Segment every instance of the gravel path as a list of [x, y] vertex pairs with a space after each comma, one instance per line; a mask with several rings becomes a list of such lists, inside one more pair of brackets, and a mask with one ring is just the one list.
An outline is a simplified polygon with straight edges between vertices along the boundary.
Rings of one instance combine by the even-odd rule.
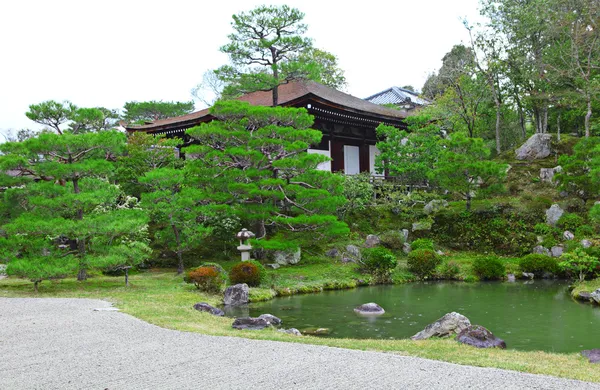
[[600, 385], [495, 369], [471, 367], [383, 353], [357, 351], [310, 345], [209, 336], [163, 329], [119, 312], [92, 310], [111, 307], [109, 303], [97, 300], [77, 299], [22, 299], [0, 298], [0, 389], [282, 389], [491, 389], [500, 388], [563, 389], [567, 388], [600, 389]]

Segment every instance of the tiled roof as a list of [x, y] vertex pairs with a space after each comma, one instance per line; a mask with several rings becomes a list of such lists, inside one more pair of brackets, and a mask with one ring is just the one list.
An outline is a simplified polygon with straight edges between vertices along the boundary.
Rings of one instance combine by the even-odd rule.
[[398, 105], [408, 103], [412, 103], [416, 105], [421, 106], [428, 105], [430, 102], [427, 100], [419, 97], [417, 93], [402, 88], [396, 87], [392, 87], [388, 89], [368, 97], [365, 100], [372, 102], [372, 103], [381, 105], [386, 104], [394, 104]]
[[[342, 106], [350, 111], [360, 114], [368, 115], [390, 119], [400, 120], [407, 117], [407, 113], [403, 111], [387, 108], [336, 90], [318, 83], [311, 81], [299, 81], [280, 85], [278, 89], [278, 104], [284, 106], [311, 95], [315, 97], [319, 100], [323, 100], [337, 106]], [[204, 118], [210, 116], [209, 109], [199, 111], [182, 116], [158, 120], [150, 124], [128, 127], [129, 130], [135, 130], [150, 131], [156, 128], [187, 122], [201, 121]], [[253, 105], [272, 106], [272, 91], [259, 91], [240, 96], [239, 100], [248, 102]]]

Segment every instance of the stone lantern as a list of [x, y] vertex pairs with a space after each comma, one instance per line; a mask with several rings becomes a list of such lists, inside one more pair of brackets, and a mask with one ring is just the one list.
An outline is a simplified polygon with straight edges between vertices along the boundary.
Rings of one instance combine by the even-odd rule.
[[250, 251], [252, 247], [247, 241], [251, 238], [255, 237], [255, 234], [251, 232], [244, 228], [236, 234], [236, 238], [240, 240], [240, 244], [237, 248], [241, 253], [241, 261], [246, 261], [250, 260]]

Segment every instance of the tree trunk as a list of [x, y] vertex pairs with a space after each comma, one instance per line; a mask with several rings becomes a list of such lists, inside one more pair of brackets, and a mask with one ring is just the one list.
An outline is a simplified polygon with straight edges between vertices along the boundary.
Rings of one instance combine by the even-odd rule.
[[38, 286], [40, 282], [39, 280], [35, 280], [34, 283], [34, 293], [37, 294], [38, 292]]
[[182, 252], [183, 251], [179, 250], [177, 252], [178, 263], [177, 274], [179, 275], [183, 273], [184, 271], [184, 264], [182, 256]]
[[87, 271], [86, 267], [83, 262], [83, 260], [86, 255], [85, 240], [84, 238], [78, 240], [78, 248], [80, 260], [80, 265], [77, 277], [78, 282], [79, 281], [83, 281], [87, 279]]
[[560, 118], [560, 113], [558, 113], [557, 118], [557, 140], [560, 141], [561, 139], [561, 135]]
[[83, 266], [81, 266], [78, 272], [77, 276], [77, 280], [80, 281], [85, 281], [87, 278], [87, 271], [85, 267]]
[[496, 146], [496, 150], [497, 154], [501, 154], [501, 141], [500, 134], [501, 112], [501, 104], [497, 96], [496, 95], [495, 101], [496, 99], [496, 126], [495, 130]]
[[543, 110], [544, 115], [543, 116], [543, 125], [542, 123], [543, 129], [543, 133], [547, 133], [548, 129], [548, 108], [546, 105]]
[[470, 211], [471, 207], [471, 197], [470, 193], [467, 193], [466, 198], [466, 210], [469, 211]]
[[181, 241], [179, 232], [172, 219], [172, 214], [170, 217], [171, 222], [171, 226], [175, 236], [177, 248], [178, 265], [177, 272], [178, 275], [183, 273], [184, 269], [183, 259], [182, 258]]
[[126, 267], [125, 270], [125, 284], [127, 288], [129, 286], [128, 281], [128, 269], [130, 268]]
[[592, 103], [590, 94], [587, 94], [586, 98], [587, 100], [587, 112], [585, 118], [585, 137], [588, 138], [590, 137], [590, 121], [592, 114]]
[[276, 57], [276, 49], [272, 47], [271, 49], [272, 59], [273, 65], [272, 66], [273, 74], [275, 85], [273, 88], [272, 93], [272, 99], [273, 107], [276, 107], [278, 104], [278, 90], [279, 82], [278, 75], [279, 77], [278, 71], [278, 67]]

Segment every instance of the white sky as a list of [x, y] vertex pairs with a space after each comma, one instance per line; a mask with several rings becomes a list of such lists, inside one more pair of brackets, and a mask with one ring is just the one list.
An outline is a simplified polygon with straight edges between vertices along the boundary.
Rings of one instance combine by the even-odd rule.
[[218, 1], [156, 0], [137, 1], [131, 0], [1, 0], [0, 8], [0, 130], [42, 127], [24, 117], [29, 105], [46, 100], [69, 100], [81, 107], [103, 106], [109, 108], [121, 108], [126, 101], [164, 100], [191, 101], [190, 89], [201, 81], [203, 72], [227, 63], [227, 56], [219, 52], [219, 47], [227, 42], [232, 14], [251, 9], [260, 4], [286, 4], [298, 8], [306, 14], [305, 21], [309, 26], [307, 36], [314, 38], [315, 46], [337, 55], [348, 82], [347, 93], [363, 98], [392, 86], [412, 85], [420, 89], [429, 73], [441, 66], [441, 58], [455, 44], [467, 41], [466, 31], [459, 20], [462, 16], [474, 21], [477, 17], [477, 0], [419, 0], [361, 1], [289, 0], [285, 1], [223, 0]]

